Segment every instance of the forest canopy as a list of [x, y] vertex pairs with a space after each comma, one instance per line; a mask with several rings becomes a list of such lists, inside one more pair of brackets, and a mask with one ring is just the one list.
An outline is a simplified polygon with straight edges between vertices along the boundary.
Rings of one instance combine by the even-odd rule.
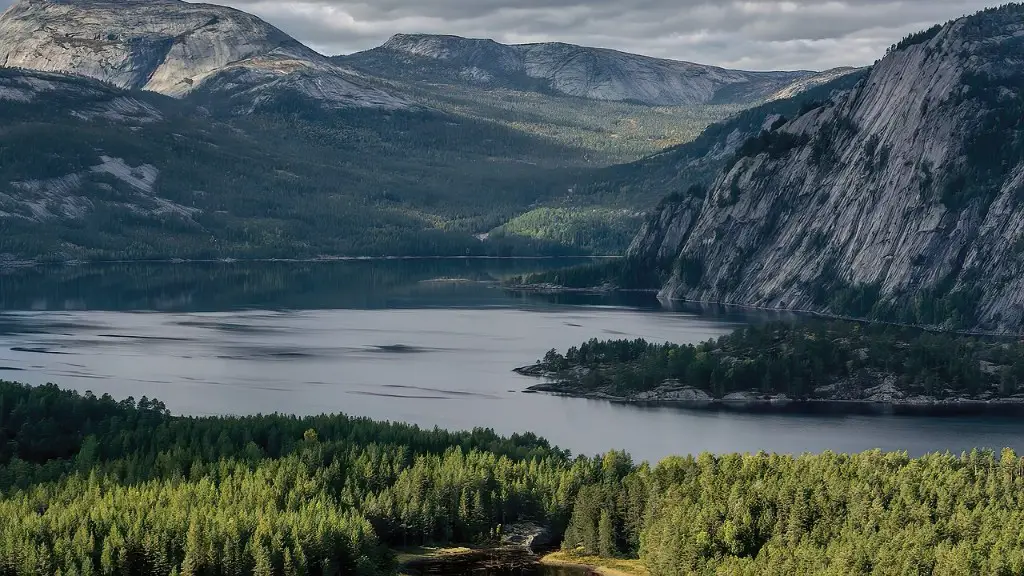
[[1024, 461], [1010, 450], [918, 457], [878, 452], [792, 456], [762, 454], [671, 457], [653, 467], [615, 451], [594, 457], [573, 456], [530, 434], [501, 437], [491, 431], [449, 432], [342, 416], [176, 417], [160, 401], [124, 399], [0, 381], [0, 574], [318, 574], [387, 575], [395, 570], [392, 546], [494, 541], [508, 525], [528, 518], [564, 534], [563, 548], [607, 556], [640, 558], [654, 574], [1015, 574], [1024, 570]]

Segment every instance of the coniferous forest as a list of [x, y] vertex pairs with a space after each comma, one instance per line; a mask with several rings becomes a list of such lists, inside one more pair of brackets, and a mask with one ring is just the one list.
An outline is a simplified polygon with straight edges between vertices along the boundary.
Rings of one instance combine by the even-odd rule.
[[392, 548], [415, 544], [488, 543], [500, 535], [503, 527], [525, 519], [545, 524], [564, 537], [563, 547], [591, 554], [640, 558], [653, 574], [1014, 574], [1024, 572], [1024, 461], [1010, 450], [912, 458], [904, 454], [739, 455], [672, 457], [656, 465], [636, 464], [623, 452], [574, 457], [529, 434], [503, 438], [488, 430], [449, 432], [340, 416], [298, 417], [282, 416], [191, 418], [172, 416], [158, 400], [114, 398], [4, 382], [0, 392], [0, 574], [387, 574], [395, 571]]

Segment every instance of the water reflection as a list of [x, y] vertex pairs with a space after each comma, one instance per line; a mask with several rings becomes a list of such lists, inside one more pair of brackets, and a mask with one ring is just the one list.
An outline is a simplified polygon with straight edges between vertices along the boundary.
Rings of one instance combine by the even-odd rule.
[[[370, 309], [493, 305], [495, 297], [508, 298], [496, 293], [498, 283], [512, 276], [594, 261], [580, 258], [552, 259], [429, 259], [304, 262], [122, 263], [70, 266], [46, 266], [0, 270], [0, 310], [96, 310], [217, 311], [248, 309]], [[565, 295], [538, 298], [520, 294], [519, 299], [556, 304], [584, 303], [657, 305], [651, 295], [626, 295], [607, 298]]]
[[454, 429], [490, 427], [503, 434], [532, 431], [575, 453], [593, 454], [611, 449], [626, 449], [638, 459], [658, 460], [668, 455], [704, 452], [855, 452], [873, 448], [920, 453], [978, 447], [1024, 449], [1024, 422], [1019, 416], [950, 414], [934, 417], [821, 410], [766, 413], [682, 410], [672, 406], [641, 406], [521, 393], [536, 381], [513, 373], [512, 369], [532, 362], [552, 348], [565, 349], [591, 338], [644, 338], [650, 341], [698, 342], [728, 333], [744, 322], [796, 317], [720, 308], [667, 308], [650, 294], [533, 296], [509, 293], [493, 283], [507, 276], [567, 263], [563, 261], [485, 261], [458, 260], [243, 264], [121, 265], [43, 268], [0, 272], [0, 378], [39, 384], [48, 382], [118, 397], [158, 397], [174, 412], [199, 415], [280, 412], [299, 414], [334, 412]]

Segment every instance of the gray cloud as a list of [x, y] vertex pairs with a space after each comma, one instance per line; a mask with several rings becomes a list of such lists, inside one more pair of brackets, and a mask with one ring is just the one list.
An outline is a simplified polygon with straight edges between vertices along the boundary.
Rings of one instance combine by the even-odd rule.
[[[556, 41], [611, 48], [649, 55], [745, 69], [823, 69], [836, 66], [869, 64], [882, 55], [887, 47], [906, 34], [1001, 2], [987, 0], [633, 0], [437, 0], [220, 0], [216, 2], [257, 14], [302, 41], [327, 54], [349, 53], [378, 45], [395, 33], [439, 33], [492, 38], [505, 43]], [[0, 0], [1, 9], [11, 0]]]
[[230, 5], [256, 13], [325, 53], [347, 53], [378, 45], [395, 32], [440, 33], [493, 38], [502, 42], [559, 41], [612, 48], [654, 56], [749, 69], [823, 69], [841, 65], [864, 65], [883, 55], [885, 48], [909, 33], [998, 3], [991, 0], [651, 0], [366, 0], [225, 0]]

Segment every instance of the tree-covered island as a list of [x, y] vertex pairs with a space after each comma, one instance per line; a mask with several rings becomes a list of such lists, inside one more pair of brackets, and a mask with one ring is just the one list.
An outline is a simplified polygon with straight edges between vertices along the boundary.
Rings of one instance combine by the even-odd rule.
[[985, 338], [886, 325], [818, 320], [798, 323], [777, 322], [743, 327], [724, 337], [695, 345], [660, 344], [639, 340], [589, 341], [562, 353], [552, 350], [534, 365], [517, 369], [519, 373], [548, 379], [530, 390], [584, 397], [643, 402], [668, 401], [693, 404], [758, 403], [796, 401], [836, 401], [920, 405], [974, 403], [1024, 403], [1024, 346], [1017, 340]]

